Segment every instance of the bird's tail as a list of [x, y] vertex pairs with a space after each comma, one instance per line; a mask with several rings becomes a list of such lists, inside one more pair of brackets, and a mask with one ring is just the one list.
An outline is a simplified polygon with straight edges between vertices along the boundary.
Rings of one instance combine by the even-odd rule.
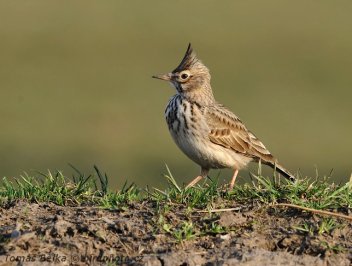
[[287, 170], [284, 167], [277, 163], [267, 163], [269, 166], [276, 170], [276, 172], [277, 172], [283, 175], [284, 177], [293, 182], [296, 180], [296, 177]]

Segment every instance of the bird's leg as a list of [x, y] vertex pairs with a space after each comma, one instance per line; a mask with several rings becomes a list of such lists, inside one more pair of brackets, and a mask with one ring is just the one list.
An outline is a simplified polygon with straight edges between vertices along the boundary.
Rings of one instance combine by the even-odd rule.
[[229, 186], [229, 190], [232, 190], [234, 186], [236, 178], [238, 174], [238, 170], [236, 169], [234, 173], [230, 183]]
[[189, 183], [185, 188], [186, 189], [188, 189], [194, 186], [201, 180], [206, 177], [209, 171], [208, 169], [201, 168], [201, 172], [199, 176], [198, 176]]
[[185, 188], [188, 189], [192, 187], [198, 183], [202, 178], [203, 180], [203, 176], [199, 175], [201, 176], [198, 176], [189, 183]]

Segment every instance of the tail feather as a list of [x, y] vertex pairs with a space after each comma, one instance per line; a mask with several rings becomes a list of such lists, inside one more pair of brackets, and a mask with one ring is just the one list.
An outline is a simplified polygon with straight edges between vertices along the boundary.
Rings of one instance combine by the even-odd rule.
[[296, 180], [296, 177], [283, 167], [277, 163], [268, 163], [268, 165], [272, 167], [272, 168], [276, 170], [276, 172], [277, 172], [283, 175], [284, 177], [293, 182]]

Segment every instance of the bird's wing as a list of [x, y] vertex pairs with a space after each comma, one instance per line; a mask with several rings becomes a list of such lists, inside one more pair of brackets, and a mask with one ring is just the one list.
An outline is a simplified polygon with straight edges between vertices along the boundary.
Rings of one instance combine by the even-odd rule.
[[209, 137], [210, 141], [218, 145], [234, 150], [234, 151], [257, 160], [261, 159], [265, 162], [271, 163], [275, 163], [275, 159], [266, 148], [261, 141], [256, 138], [245, 126], [240, 119], [222, 105], [218, 105], [213, 107], [206, 107], [204, 111], [206, 122], [209, 127]]

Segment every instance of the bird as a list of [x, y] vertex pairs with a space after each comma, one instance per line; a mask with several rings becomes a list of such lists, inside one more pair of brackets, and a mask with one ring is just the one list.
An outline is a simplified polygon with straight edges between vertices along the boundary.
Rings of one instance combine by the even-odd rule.
[[165, 118], [171, 135], [177, 146], [192, 160], [200, 166], [200, 174], [189, 183], [185, 188], [193, 187], [201, 180], [207, 177], [210, 169], [214, 169], [229, 168], [233, 170], [233, 175], [228, 186], [229, 190], [233, 189], [239, 170], [245, 168], [249, 162], [260, 162], [269, 166], [292, 182], [296, 179], [290, 172], [280, 165], [278, 161], [268, 150], [264, 145], [244, 124], [236, 115], [223, 105], [219, 103], [215, 100], [210, 81], [211, 77], [209, 69], [197, 57], [190, 43], [180, 64], [171, 73], [151, 76], [154, 78], [167, 81], [176, 89], [176, 94], [172, 96], [167, 105], [165, 111]]

